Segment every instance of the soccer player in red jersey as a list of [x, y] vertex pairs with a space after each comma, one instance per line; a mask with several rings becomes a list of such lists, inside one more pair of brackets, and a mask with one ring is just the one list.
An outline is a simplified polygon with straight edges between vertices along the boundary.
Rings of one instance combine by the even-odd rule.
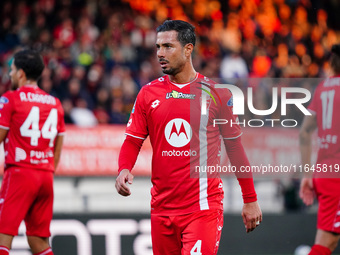
[[312, 102], [309, 106], [309, 111], [313, 114], [310, 116], [305, 116], [300, 132], [300, 145], [302, 164], [310, 166], [311, 162], [311, 141], [313, 131], [318, 128], [318, 143], [319, 147], [315, 173], [312, 179], [307, 177], [302, 179], [300, 187], [300, 196], [305, 204], [309, 205], [313, 204], [315, 194], [319, 203], [317, 222], [317, 229], [315, 241], [309, 254], [312, 255], [330, 255], [337, 245], [340, 237], [340, 176], [339, 172], [340, 158], [340, 119], [337, 112], [340, 107], [340, 44], [332, 46], [332, 55], [330, 60], [330, 64], [335, 75], [327, 79], [318, 86], [315, 91]]
[[50, 223], [52, 219], [53, 207], [53, 177], [54, 171], [59, 161], [65, 128], [64, 119], [64, 113], [60, 101], [38, 88], [37, 82], [44, 68], [42, 57], [36, 52], [29, 49], [15, 53], [12, 64], [10, 74], [13, 91], [5, 92], [0, 99], [0, 143], [4, 141], [5, 159], [5, 170], [0, 193], [0, 255], [8, 255], [13, 239], [18, 233], [20, 223], [25, 220], [27, 239], [33, 254], [40, 255], [53, 255], [48, 239], [50, 235]]
[[[223, 187], [221, 178], [217, 175], [209, 173], [206, 168], [218, 165], [222, 141], [227, 151], [231, 163], [238, 168], [249, 163], [240, 140], [241, 131], [232, 112], [232, 100], [230, 91], [216, 88], [214, 82], [194, 70], [191, 57], [195, 44], [195, 28], [189, 23], [178, 20], [168, 20], [157, 28], [157, 56], [162, 69], [166, 75], [151, 82], [142, 88], [137, 97], [126, 131], [126, 138], [122, 146], [119, 158], [119, 174], [116, 180], [116, 188], [119, 194], [126, 196], [131, 194], [129, 187], [126, 183], [132, 184], [133, 176], [131, 172], [136, 160], [144, 139], [149, 136], [153, 149], [152, 170], [151, 231], [154, 255], [180, 254], [185, 255], [216, 255], [218, 250], [223, 222]], [[262, 222], [262, 214], [257, 201], [257, 197], [251, 175], [243, 176], [238, 175], [238, 179], [241, 187], [244, 203], [242, 214], [247, 233], [253, 230]], [[227, 119], [235, 125], [214, 125], [214, 119]]]

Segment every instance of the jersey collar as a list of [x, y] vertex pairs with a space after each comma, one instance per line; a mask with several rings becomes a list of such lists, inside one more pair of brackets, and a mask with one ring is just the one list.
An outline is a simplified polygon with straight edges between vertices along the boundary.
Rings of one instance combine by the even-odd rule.
[[198, 78], [199, 74], [197, 71], [196, 74], [195, 78], [191, 81], [187, 83], [183, 83], [181, 84], [175, 83], [170, 80], [168, 75], [167, 74], [167, 79], [169, 83], [175, 86], [176, 86], [181, 89], [186, 86], [190, 84], [191, 83], [192, 83]]
[[19, 88], [28, 88], [37, 89], [38, 87], [38, 85], [34, 84], [26, 84], [21, 87]]

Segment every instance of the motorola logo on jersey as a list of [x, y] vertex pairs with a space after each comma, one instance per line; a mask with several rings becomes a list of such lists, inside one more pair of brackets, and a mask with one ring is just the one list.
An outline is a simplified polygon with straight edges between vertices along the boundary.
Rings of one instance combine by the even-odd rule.
[[190, 124], [185, 120], [180, 118], [176, 118], [168, 122], [165, 128], [165, 132], [164, 132], [167, 142], [174, 147], [178, 147], [176, 148], [182, 147], [186, 145], [190, 142], [192, 135], [192, 130]]

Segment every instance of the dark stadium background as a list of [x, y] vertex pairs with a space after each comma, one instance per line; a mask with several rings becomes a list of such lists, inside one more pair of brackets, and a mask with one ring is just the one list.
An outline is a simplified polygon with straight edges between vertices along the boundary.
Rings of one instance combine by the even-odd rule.
[[[8, 89], [10, 84], [9, 69], [13, 53], [22, 48], [30, 47], [38, 50], [43, 54], [46, 67], [39, 84], [44, 90], [60, 99], [63, 105], [69, 133], [60, 168], [55, 179], [55, 216], [52, 226], [52, 244], [56, 255], [86, 254], [101, 255], [143, 255], [152, 254], [150, 247], [149, 210], [149, 173], [150, 147], [146, 148], [139, 161], [135, 183], [132, 188], [133, 194], [130, 198], [120, 198], [114, 189], [114, 183], [119, 147], [123, 140], [123, 131], [136, 96], [141, 87], [150, 81], [162, 75], [155, 54], [155, 28], [167, 18], [187, 20], [196, 26], [198, 41], [193, 60], [196, 70], [209, 77], [226, 82], [230, 78], [256, 79], [261, 78], [311, 78], [303, 86], [312, 92], [318, 82], [329, 74], [328, 58], [332, 44], [340, 42], [340, 2], [336, 0], [242, 0], [217, 1], [197, 0], [126, 0], [122, 1], [96, 0], [34, 0], [28, 1], [0, 0], [0, 96]], [[264, 221], [254, 233], [246, 234], [239, 214], [242, 206], [240, 194], [234, 179], [225, 177], [225, 223], [218, 254], [264, 254], [291, 255], [299, 245], [312, 245], [315, 233], [316, 205], [306, 209], [296, 195], [300, 179], [274, 177], [267, 179], [256, 178], [255, 183], [264, 215]], [[257, 83], [253, 87], [256, 98], [256, 106], [267, 110], [271, 104], [271, 88]], [[21, 231], [13, 244], [12, 255], [30, 254]], [[285, 135], [289, 138], [287, 148], [298, 157], [297, 145], [294, 141], [298, 128]], [[291, 110], [288, 117], [301, 119], [301, 113]], [[276, 131], [269, 130], [267, 136], [276, 136]], [[255, 117], [247, 111], [244, 119]], [[270, 147], [274, 156], [277, 148]], [[248, 86], [240, 86], [245, 91]], [[340, 254], [339, 247], [335, 253]]]

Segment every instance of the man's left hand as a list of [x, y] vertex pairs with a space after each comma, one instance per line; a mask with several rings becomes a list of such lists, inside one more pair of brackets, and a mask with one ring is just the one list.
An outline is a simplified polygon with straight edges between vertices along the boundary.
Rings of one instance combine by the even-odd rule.
[[262, 213], [259, 205], [257, 201], [249, 203], [246, 203], [243, 205], [242, 214], [243, 221], [246, 229], [247, 234], [248, 233], [252, 231], [257, 227], [259, 226], [262, 221]]

